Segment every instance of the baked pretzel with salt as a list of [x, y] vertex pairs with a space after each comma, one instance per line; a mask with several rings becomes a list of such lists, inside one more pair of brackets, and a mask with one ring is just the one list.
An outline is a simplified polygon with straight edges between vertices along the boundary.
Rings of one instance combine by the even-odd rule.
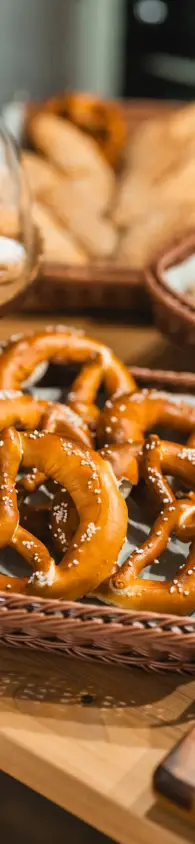
[[100, 445], [115, 443], [119, 444], [126, 442], [132, 443], [138, 441], [143, 443], [145, 433], [154, 428], [157, 424], [161, 426], [170, 426], [171, 430], [185, 433], [186, 435], [195, 431], [195, 407], [184, 401], [176, 403], [168, 393], [152, 389], [144, 389], [139, 391], [135, 391], [131, 394], [107, 400], [97, 422], [97, 438]]
[[[144, 477], [144, 467], [145, 463], [144, 454], [144, 443], [142, 441], [133, 443], [106, 444], [99, 452], [102, 458], [110, 463], [120, 488], [127, 496], [131, 490], [131, 487], [137, 487], [140, 479]], [[188, 461], [183, 463], [177, 458], [178, 452], [178, 448], [177, 444], [168, 442], [163, 444], [161, 451], [161, 455], [163, 471], [177, 476], [182, 479], [187, 483], [189, 482], [189, 466]], [[72, 537], [72, 528], [76, 523], [76, 512], [73, 517], [74, 506], [64, 491], [63, 496], [63, 507], [66, 506], [67, 512], [66, 541], [68, 544], [69, 538], [69, 530]], [[60, 540], [58, 535], [60, 532], [60, 507], [57, 512], [53, 506], [51, 507], [52, 517], [52, 536], [56, 547], [56, 535], [58, 551], [60, 549]], [[175, 494], [161, 473], [159, 482], [161, 493], [164, 489], [165, 499], [165, 503], [172, 503], [175, 499]], [[158, 498], [154, 484], [154, 477], [153, 482], [148, 485], [148, 498], [150, 505], [150, 509], [152, 504], [155, 515], [158, 508]], [[182, 539], [185, 537], [185, 521], [182, 528], [182, 526], [177, 525], [176, 530], [177, 536]], [[190, 503], [190, 512], [192, 512], [192, 502], [187, 501], [188, 509]], [[60, 503], [60, 492], [57, 499]], [[184, 503], [184, 509], [186, 509], [186, 500]]]
[[88, 338], [84, 332], [58, 325], [54, 328], [49, 326], [44, 330], [31, 335], [22, 336], [18, 339], [8, 342], [7, 346], [2, 350], [0, 357], [0, 388], [5, 389], [20, 390], [23, 384], [29, 377], [40, 363], [53, 360], [61, 362], [82, 364], [82, 368], [78, 376], [74, 381], [72, 388], [68, 395], [67, 400], [72, 409], [78, 412], [87, 424], [95, 426], [99, 411], [95, 404], [96, 394], [102, 382], [104, 382], [106, 393], [110, 396], [133, 392], [136, 387], [133, 377], [110, 349], [94, 339]]
[[[22, 578], [0, 575], [0, 589], [6, 589], [25, 594], [31, 594], [49, 598], [66, 598], [72, 600], [79, 598], [96, 588], [110, 573], [124, 541], [127, 527], [127, 510], [125, 502], [120, 494], [111, 468], [97, 453], [84, 449], [79, 445], [47, 432], [28, 433], [17, 431], [13, 428], [7, 428], [1, 435], [0, 460], [0, 547], [7, 545], [16, 549], [33, 568], [33, 572], [30, 577]], [[67, 489], [75, 505], [79, 518], [79, 523], [74, 538], [67, 552], [63, 557], [59, 565], [55, 565], [54, 560], [41, 542], [19, 525], [19, 513], [17, 508], [15, 482], [20, 467], [28, 469], [33, 466]]]
[[[141, 467], [148, 488], [152, 488], [153, 493], [157, 498], [162, 509], [151, 530], [148, 537], [140, 548], [135, 549], [121, 567], [117, 567], [112, 575], [97, 591], [98, 596], [102, 599], [118, 605], [125, 609], [134, 609], [148, 611], [175, 613], [183, 615], [192, 613], [195, 608], [195, 463], [195, 449], [164, 441], [160, 441], [157, 436], [151, 434], [144, 446]], [[185, 542], [193, 541], [186, 561], [177, 571], [173, 580], [165, 581], [139, 578], [143, 569], [155, 561], [159, 554], [165, 549], [170, 535], [173, 530], [177, 536]], [[189, 496], [181, 500], [177, 500], [164, 475], [165, 474], [176, 476], [183, 480], [193, 491]]]
[[[88, 447], [92, 446], [92, 438], [86, 423], [72, 409], [65, 405], [35, 398], [29, 395], [22, 394], [20, 391], [8, 390], [0, 390], [0, 430], [11, 425], [32, 431], [39, 428], [43, 430], [59, 433]], [[19, 483], [21, 487], [29, 491], [33, 491], [38, 486], [45, 481], [44, 473], [40, 473], [34, 468], [33, 472], [23, 477]]]

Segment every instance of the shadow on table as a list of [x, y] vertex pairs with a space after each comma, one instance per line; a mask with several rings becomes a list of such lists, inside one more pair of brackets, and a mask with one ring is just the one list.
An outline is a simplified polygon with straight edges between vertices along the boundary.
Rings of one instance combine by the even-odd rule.
[[[162, 725], [171, 727], [185, 723], [189, 725], [195, 716], [195, 704], [185, 694], [185, 684], [189, 684], [189, 677], [181, 674], [148, 672], [138, 669], [128, 669], [61, 656], [18, 649], [2, 648], [0, 650], [1, 671], [0, 684], [0, 705], [9, 709], [9, 700], [15, 706], [17, 711], [57, 720], [70, 720], [70, 733], [72, 720], [83, 725], [88, 722], [92, 724], [99, 724], [101, 716], [110, 714], [112, 725], [120, 726], [120, 715], [126, 711], [127, 716], [133, 721], [133, 712], [140, 709], [140, 728], [147, 726], [153, 729]], [[182, 686], [181, 705], [182, 711], [175, 713], [174, 706], [168, 707], [166, 701]]]
[[146, 815], [147, 819], [153, 823], [160, 824], [160, 829], [164, 832], [165, 830], [171, 834], [175, 835], [175, 821], [176, 815], [179, 822], [179, 831], [177, 828], [177, 832], [181, 838], [182, 842], [185, 841], [190, 843], [188, 844], [194, 844], [194, 823], [188, 822], [184, 819], [180, 813], [176, 812], [170, 807], [170, 809], [163, 805], [160, 800], [157, 799], [154, 804], [150, 810]]

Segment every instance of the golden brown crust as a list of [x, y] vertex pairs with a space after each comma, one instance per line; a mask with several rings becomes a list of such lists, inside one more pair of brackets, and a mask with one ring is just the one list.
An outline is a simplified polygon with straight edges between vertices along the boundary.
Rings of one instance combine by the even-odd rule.
[[[49, 433], [39, 432], [30, 434], [19, 432], [9, 427], [2, 435], [0, 457], [0, 510], [1, 528], [0, 543], [3, 548], [7, 543], [18, 551], [33, 568], [33, 575], [29, 578], [18, 578], [0, 575], [0, 589], [8, 588], [14, 591], [46, 597], [65, 597], [70, 600], [79, 598], [97, 586], [111, 571], [125, 538], [127, 523], [127, 508], [120, 494], [112, 471], [107, 463], [96, 453], [83, 450], [80, 446]], [[79, 515], [79, 524], [71, 546], [57, 567], [44, 545], [21, 527], [18, 522], [19, 518], [16, 501], [15, 484], [16, 476], [20, 465], [26, 469], [33, 466], [65, 487], [73, 500]], [[89, 565], [89, 552], [91, 560]]]
[[189, 434], [195, 430], [195, 407], [183, 401], [175, 403], [168, 394], [155, 390], [150, 390], [144, 389], [144, 390], [114, 399], [106, 401], [105, 405], [99, 416], [97, 427], [97, 436], [101, 446], [105, 443], [142, 442], [145, 432], [152, 429], [158, 424], [162, 426], [170, 426], [172, 429]]
[[61, 325], [55, 327], [49, 326], [46, 330], [31, 335], [23, 336], [9, 343], [2, 351], [0, 358], [0, 389], [20, 389], [22, 383], [26, 380], [40, 362], [55, 359], [60, 361], [73, 362], [84, 364], [80, 373], [75, 380], [68, 396], [68, 401], [73, 410], [77, 410], [85, 421], [92, 422], [97, 419], [97, 409], [94, 403], [100, 384], [104, 381], [108, 395], [133, 392], [136, 386], [133, 378], [127, 368], [119, 360], [110, 349], [94, 339], [87, 337], [84, 332]]
[[[98, 596], [125, 609], [152, 610], [159, 612], [177, 613], [183, 615], [189, 614], [194, 611], [195, 601], [195, 497], [194, 491], [189, 497], [178, 501], [163, 474], [177, 475], [188, 482], [189, 486], [195, 490], [195, 449], [185, 448], [174, 443], [161, 442], [158, 437], [152, 435], [145, 442], [141, 464], [142, 471], [147, 485], [159, 502], [162, 509], [153, 526], [147, 538], [141, 547], [134, 550], [119, 570], [116, 566], [115, 573], [98, 590]], [[174, 578], [165, 582], [160, 580], [140, 579], [139, 575], [145, 567], [151, 564], [167, 545], [170, 533], [174, 530], [179, 538], [186, 542], [193, 541], [186, 563], [182, 567], [178, 568]]]

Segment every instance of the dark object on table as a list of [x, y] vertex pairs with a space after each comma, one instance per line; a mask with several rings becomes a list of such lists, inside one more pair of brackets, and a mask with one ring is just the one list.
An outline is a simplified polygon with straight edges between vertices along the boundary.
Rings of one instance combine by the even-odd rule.
[[170, 807], [180, 811], [184, 811], [187, 815], [188, 819], [194, 821], [195, 817], [195, 726], [180, 741], [176, 746], [166, 757], [156, 770], [154, 774], [153, 783], [155, 791], [168, 802]]

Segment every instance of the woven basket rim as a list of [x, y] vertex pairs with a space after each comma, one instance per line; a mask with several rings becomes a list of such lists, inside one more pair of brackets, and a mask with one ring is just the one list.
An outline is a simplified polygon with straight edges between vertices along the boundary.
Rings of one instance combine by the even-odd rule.
[[157, 297], [162, 303], [166, 304], [169, 311], [178, 314], [182, 323], [189, 323], [194, 329], [195, 323], [195, 306], [186, 295], [171, 289], [164, 277], [164, 271], [169, 267], [174, 266], [178, 261], [189, 257], [195, 249], [195, 231], [192, 231], [182, 239], [176, 242], [165, 251], [154, 265], [146, 269], [145, 274], [146, 285], [150, 292], [152, 299]]
[[159, 369], [152, 369], [148, 367], [130, 366], [129, 369], [133, 376], [138, 379], [142, 383], [151, 382], [164, 384], [170, 387], [173, 387], [185, 389], [193, 391], [195, 388], [195, 373], [187, 371], [179, 371]]
[[11, 596], [0, 589], [0, 615], [2, 609], [6, 604], [7, 610], [17, 609], [19, 611], [24, 609], [28, 613], [34, 607], [38, 614], [42, 615], [49, 612], [51, 616], [61, 612], [62, 616], [64, 612], [70, 612], [74, 618], [74, 611], [78, 614], [81, 610], [81, 616], [93, 616], [97, 619], [111, 616], [114, 623], [121, 624], [128, 619], [130, 626], [137, 623], [143, 624], [143, 627], [150, 622], [158, 621], [158, 631], [166, 625], [178, 627], [181, 631], [187, 627], [191, 626], [194, 630], [189, 632], [189, 635], [195, 635], [195, 617], [189, 616], [181, 616], [172, 614], [130, 610], [126, 610], [112, 605], [101, 602], [97, 603], [85, 603], [81, 601], [70, 601], [63, 599], [55, 599], [37, 598], [36, 596], [24, 595], [17, 593], [11, 593]]
[[91, 262], [85, 265], [74, 265], [45, 262], [43, 258], [41, 265], [40, 270], [40, 275], [49, 281], [61, 283], [62, 284], [68, 281], [72, 281], [81, 286], [84, 283], [96, 284], [97, 282], [102, 283], [104, 287], [111, 285], [123, 284], [128, 286], [137, 287], [144, 283], [144, 276], [143, 272], [130, 268], [119, 263], [99, 262], [96, 264]]

